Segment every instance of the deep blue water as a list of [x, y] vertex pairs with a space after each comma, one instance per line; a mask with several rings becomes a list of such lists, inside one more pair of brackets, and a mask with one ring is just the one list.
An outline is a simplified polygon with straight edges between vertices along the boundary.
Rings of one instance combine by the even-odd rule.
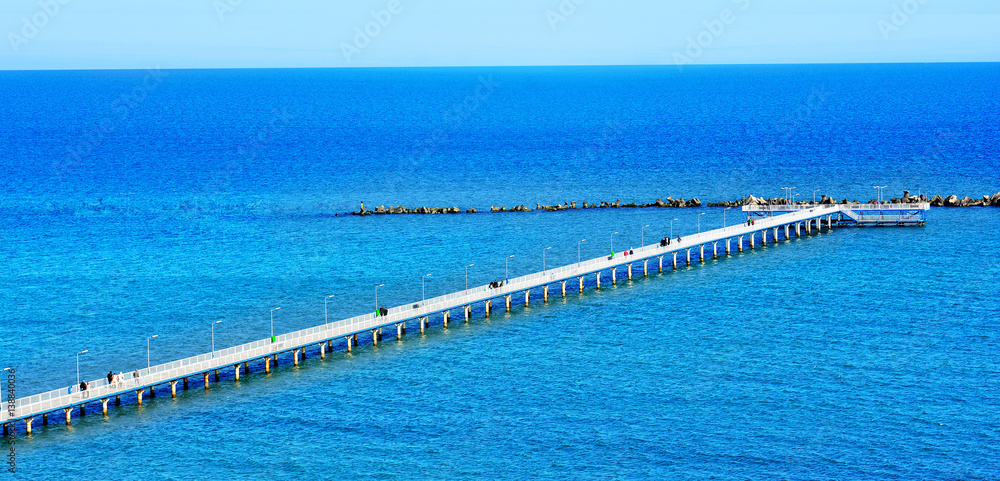
[[[878, 184], [894, 197], [903, 191], [978, 196], [1000, 192], [999, 66], [995, 64], [690, 67], [631, 67], [216, 71], [0, 72], [0, 190], [0, 365], [17, 367], [19, 397], [74, 383], [77, 351], [83, 376], [91, 379], [145, 365], [147, 335], [154, 364], [209, 350], [213, 321], [217, 348], [266, 337], [271, 307], [279, 333], [320, 324], [327, 294], [331, 320], [371, 310], [377, 283], [380, 305], [395, 306], [420, 298], [423, 274], [428, 297], [463, 288], [467, 264], [470, 286], [502, 278], [507, 255], [511, 277], [541, 269], [543, 248], [549, 267], [576, 262], [578, 244], [584, 259], [607, 254], [612, 231], [616, 248], [640, 245], [641, 225], [647, 242], [673, 235], [740, 221], [739, 211], [718, 209], [631, 209], [440, 216], [331, 217], [365, 204], [478, 207], [609, 200], [648, 202], [669, 196], [713, 200], [782, 195], [781, 186], [795, 186], [800, 200], [818, 194], [869, 200]], [[19, 478], [115, 478], [125, 469], [166, 478], [318, 475], [390, 478], [929, 479], [995, 479], [1000, 477], [1000, 372], [995, 242], [1000, 232], [1000, 210], [992, 208], [932, 209], [927, 227], [898, 229], [841, 229], [568, 298], [441, 328], [439, 318], [424, 336], [412, 327], [404, 339], [344, 352], [244, 378], [114, 409], [107, 418], [91, 413], [68, 427], [56, 422], [16, 441]]]

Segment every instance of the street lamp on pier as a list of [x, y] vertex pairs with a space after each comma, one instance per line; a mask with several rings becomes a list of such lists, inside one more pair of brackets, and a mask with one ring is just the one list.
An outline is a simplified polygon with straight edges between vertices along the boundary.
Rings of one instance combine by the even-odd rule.
[[147, 373], [150, 367], [150, 341], [152, 338], [156, 338], [159, 336], [157, 335], [152, 335], [154, 336], [149, 336], [147, 339]]
[[77, 385], [81, 384], [80, 383], [79, 364], [79, 355], [82, 354], [86, 353], [90, 350], [84, 350], [82, 351], [77, 353], [76, 356], [77, 379]]

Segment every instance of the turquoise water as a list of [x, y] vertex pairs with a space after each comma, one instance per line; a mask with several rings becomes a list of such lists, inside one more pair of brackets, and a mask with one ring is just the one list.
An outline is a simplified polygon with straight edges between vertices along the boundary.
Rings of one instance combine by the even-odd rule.
[[[393, 306], [420, 299], [423, 274], [428, 298], [463, 288], [467, 264], [470, 286], [502, 278], [507, 255], [511, 277], [541, 269], [543, 248], [547, 267], [576, 262], [578, 244], [584, 259], [608, 254], [613, 231], [615, 250], [652, 242], [670, 233], [683, 235], [723, 225], [723, 209], [628, 209], [469, 215], [332, 217], [358, 203], [482, 206], [667, 197], [771, 195], [790, 176], [806, 196], [809, 171], [823, 171], [825, 185], [843, 185], [834, 197], [859, 197], [871, 190], [869, 177], [895, 175], [887, 166], [915, 164], [886, 191], [916, 190], [915, 184], [971, 195], [999, 191], [993, 101], [967, 102], [977, 91], [953, 87], [953, 96], [912, 96], [909, 114], [884, 123], [855, 123], [889, 115], [870, 96], [894, 103], [895, 95], [863, 87], [924, 66], [871, 66], [844, 73], [834, 67], [760, 68], [758, 94], [713, 94], [719, 85], [739, 85], [747, 71], [706, 69], [700, 88], [689, 77], [662, 78], [654, 68], [634, 71], [635, 92], [580, 87], [591, 100], [561, 108], [577, 89], [536, 108], [532, 124], [508, 112], [565, 86], [601, 84], [600, 74], [575, 80], [565, 70], [535, 78], [520, 71], [495, 73], [496, 94], [408, 172], [422, 181], [395, 183], [378, 165], [331, 161], [330, 152], [404, 151], [394, 138], [421, 139], [435, 121], [371, 112], [378, 102], [329, 110], [328, 116], [301, 113], [284, 127], [267, 131], [276, 101], [239, 95], [223, 114], [245, 129], [200, 123], [180, 92], [211, 100], [221, 80], [239, 85], [249, 75], [259, 90], [312, 79], [320, 90], [341, 88], [302, 73], [260, 72], [171, 73], [156, 93], [66, 177], [56, 181], [50, 168], [68, 142], [44, 129], [70, 138], [102, 117], [101, 100], [63, 99], [54, 87], [39, 110], [62, 110], [62, 129], [27, 119], [10, 125], [8, 178], [0, 218], [3, 267], [0, 364], [17, 366], [19, 397], [72, 384], [79, 350], [81, 375], [91, 379], [145, 365], [147, 335], [153, 364], [210, 350], [213, 321], [217, 348], [268, 336], [272, 306], [276, 332], [286, 332], [322, 323], [326, 295], [332, 320], [372, 310], [377, 283], [380, 305]], [[389, 478], [996, 479], [1000, 429], [995, 286], [1000, 270], [991, 250], [1000, 230], [1000, 210], [933, 209], [925, 228], [837, 229], [682, 269], [541, 302], [442, 328], [438, 317], [423, 336], [414, 324], [401, 342], [389, 334], [376, 348], [367, 339], [349, 355], [342, 341], [322, 362], [314, 351], [298, 368], [286, 360], [268, 376], [256, 365], [249, 376], [179, 393], [176, 401], [164, 390], [140, 407], [130, 401], [103, 417], [92, 407], [69, 428], [57, 420], [16, 441], [18, 478], [116, 478], [125, 470], [164, 478], [294, 476]], [[820, 82], [840, 94], [787, 137], [778, 136], [765, 163], [683, 161], [687, 154], [726, 146], [736, 153], [750, 149], [746, 137], [696, 137], [711, 124], [768, 133], [739, 117], [781, 117]], [[369, 97], [398, 95], [403, 113], [448, 106], [465, 97], [483, 72], [458, 70], [435, 75], [409, 74], [411, 90], [361, 89]], [[637, 97], [655, 97], [663, 81], [705, 103], [703, 116], [663, 115], [662, 107], [627, 108]], [[634, 125], [673, 125], [653, 132], [635, 128], [601, 141], [607, 105], [618, 105]], [[114, 96], [142, 73], [116, 72], [83, 85], [94, 98]], [[307, 141], [325, 138], [331, 129], [360, 130], [385, 123], [372, 139], [339, 137], [343, 150]], [[864, 142], [829, 138], [842, 130], [883, 139], [876, 152], [899, 154], [872, 160]], [[653, 141], [666, 132], [689, 143], [674, 162], [655, 155], [678, 142]], [[954, 70], [925, 73], [927, 91], [950, 83]], [[598, 150], [577, 158], [580, 170], [550, 160], [559, 151], [567, 161], [588, 144]], [[737, 177], [757, 188], [718, 180], [735, 165], [754, 165]], [[818, 164], [803, 154], [826, 149], [836, 165]], [[777, 94], [786, 79], [797, 79], [805, 93]], [[996, 66], [966, 68], [995, 83]], [[248, 158], [246, 139], [261, 131], [264, 139]], [[492, 131], [519, 136], [477, 144]], [[567, 119], [589, 126], [584, 134], [565, 126]], [[836, 79], [862, 75], [858, 88]], [[740, 212], [728, 210], [725, 223], [740, 222]], [[184, 145], [182, 131], [202, 133]], [[759, 95], [775, 102], [732, 100]], [[644, 171], [651, 157], [664, 164]], [[202, 114], [218, 107], [206, 100]], [[940, 125], [964, 125], [942, 133]]]

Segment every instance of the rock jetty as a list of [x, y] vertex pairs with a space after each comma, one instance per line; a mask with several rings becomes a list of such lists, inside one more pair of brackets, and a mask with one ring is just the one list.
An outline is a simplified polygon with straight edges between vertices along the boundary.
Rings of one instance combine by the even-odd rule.
[[[620, 198], [612, 202], [605, 201], [589, 203], [585, 201], [580, 205], [575, 201], [552, 205], [544, 205], [537, 202], [534, 210], [523, 204], [508, 208], [504, 206], [491, 206], [489, 213], [543, 211], [548, 212], [585, 209], [632, 208], [677, 208], [700, 207], [704, 204], [699, 198], [689, 199], [668, 197], [664, 199], [658, 197], [654, 202], [641, 204], [634, 202], [623, 204]], [[963, 207], [986, 206], [1000, 207], [1000, 192], [975, 199], [968, 196], [960, 199], [957, 195], [911, 196], [909, 191], [904, 191], [901, 197], [894, 197], [885, 201], [892, 203], [918, 203], [927, 202], [933, 207]], [[464, 212], [457, 207], [425, 207], [407, 208], [403, 206], [380, 206], [368, 211], [362, 202], [359, 211], [346, 213], [360, 216], [394, 214], [455, 214]], [[767, 205], [789, 205], [787, 198], [766, 198], [749, 195], [743, 199], [706, 203], [707, 207], [739, 207], [752, 204]], [[839, 201], [825, 194], [814, 204], [823, 205], [858, 203], [875, 203], [875, 200], [864, 201], [843, 199]], [[799, 201], [791, 204], [798, 205], [813, 205], [813, 201]], [[478, 213], [477, 208], [464, 209], [465, 213]]]

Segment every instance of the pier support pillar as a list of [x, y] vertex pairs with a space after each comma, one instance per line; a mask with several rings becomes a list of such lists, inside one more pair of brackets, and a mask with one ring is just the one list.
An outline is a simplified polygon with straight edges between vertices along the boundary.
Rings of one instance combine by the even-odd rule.
[[648, 259], [644, 259], [643, 262], [643, 276], [646, 277], [648, 276]]
[[[115, 406], [119, 406], [121, 405], [120, 396], [121, 395], [116, 395], [115, 398]], [[43, 414], [43, 420], [45, 419]], [[175, 383], [177, 382], [175, 381], [174, 381]], [[47, 424], [47, 423], [48, 422], [44, 423]]]
[[234, 379], [237, 381], [241, 380], [240, 379], [240, 366], [241, 365], [237, 364], [234, 367]]
[[492, 300], [486, 300], [484, 303], [485, 318], [489, 318], [491, 313], [492, 307]]
[[243, 364], [243, 369], [244, 373], [249, 374], [250, 372], [248, 361], [245, 361]]
[[658, 272], [661, 273], [663, 272], [663, 256], [661, 255], [662, 256], [658, 256], [658, 262], [659, 266], [658, 268]]
[[10, 432], [9, 423], [4, 423], [2, 427], [2, 434], [4, 437], [9, 436]]
[[699, 246], [700, 248], [699, 262], [704, 263], [705, 259], [705, 246], [706, 245], [702, 244]]
[[584, 289], [584, 277], [582, 276], [578, 278], [579, 282], [579, 292], [582, 293], [583, 293]]
[[567, 281], [565, 280], [563, 280], [561, 284], [562, 292], [562, 297], [565, 298], [566, 296], [566, 287]]
[[738, 251], [741, 252], [743, 251], [743, 236], [738, 236]]
[[176, 386], [178, 381], [176, 380], [172, 380], [174, 381], [170, 381], [171, 391], [172, 398], [176, 398]]
[[214, 382], [218, 383], [220, 380], [219, 374], [219, 370], [215, 368], [214, 373]]
[[726, 238], [726, 244], [725, 251], [727, 256], [731, 255], [731, 238]]
[[549, 285], [545, 285], [543, 288], [543, 302], [548, 302], [549, 292]]
[[760, 231], [762, 239], [762, 246], [767, 246], [767, 238], [766, 233], [767, 235], [767, 229], [764, 229]]
[[347, 349], [349, 353], [352, 352], [353, 346], [353, 336], [348, 336], [346, 337], [347, 345]]
[[716, 242], [713, 242], [713, 258], [716, 259], [718, 258], [718, 241], [714, 241]]
[[630, 280], [630, 282], [633, 278], [632, 268], [632, 264], [630, 263], [628, 264], [627, 265], [627, 272], [628, 280]]
[[464, 307], [463, 305], [464, 317], [464, 323], [468, 323], [471, 317], [471, 305], [465, 305]]
[[102, 408], [102, 412], [105, 417], [108, 413], [108, 403], [110, 399], [111, 398], [103, 398], [102, 400], [101, 398]]
[[677, 270], [677, 253], [676, 251], [672, 253], [673, 255], [672, 264], [673, 270]]
[[80, 412], [80, 416], [84, 416], [86, 413], [85, 408], [85, 404], [81, 404], [79, 407]]
[[373, 346], [377, 346], [378, 344], [379, 336], [378, 329], [372, 329], [372, 334]]
[[150, 398], [154, 398], [155, 396], [155, 386], [150, 385], [152, 386], [149, 387], [150, 391]]
[[525, 305], [527, 308], [530, 304], [530, 290], [526, 290], [525, 292], [524, 290], [525, 298]]
[[[265, 364], [265, 373], [269, 374], [270, 372], [270, 362], [271, 358], [268, 356], [264, 358]], [[348, 337], [348, 349], [350, 352], [350, 337]]]
[[601, 272], [599, 271], [595, 273], [596, 283], [596, 289], [598, 289], [598, 291], [601, 287]]
[[750, 246], [753, 251], [755, 248], [755, 239], [756, 233], [750, 233]]
[[[32, 424], [34, 420], [33, 416], [25, 419], [26, 430], [26, 434], [31, 434], [32, 432]], [[69, 419], [69, 415], [67, 412], [67, 419]], [[5, 425], [5, 430], [6, 428], [6, 423]], [[68, 421], [67, 424], [69, 424]]]
[[327, 350], [332, 352], [333, 350], [332, 343], [332, 339], [327, 341]]
[[811, 233], [812, 224], [812, 220], [807, 220], [805, 224], [805, 230], [807, 235], [810, 235]]
[[183, 389], [186, 390], [189, 388], [188, 378], [184, 376], [183, 381]]
[[611, 276], [613, 285], [616, 285], [616, 273], [617, 267], [613, 267], [611, 271]]
[[144, 390], [137, 390], [136, 392], [137, 398], [137, 402], [140, 406], [142, 403], [144, 391]]
[[421, 317], [419, 318], [420, 326], [420, 330], [422, 334], [424, 333], [426, 328], [427, 322], [427, 317], [425, 316], [426, 317]]
[[686, 251], [686, 261], [687, 265], [691, 266], [691, 248], [687, 248]]
[[443, 327], [448, 327], [448, 324], [450, 316], [450, 311], [444, 311], [443, 314]]
[[398, 323], [396, 324], [397, 330], [397, 340], [401, 340], [402, 338], [402, 323]]
[[325, 358], [326, 344], [325, 342], [321, 342], [320, 344], [319, 342], [319, 347], [321, 360]]
[[827, 216], [827, 224], [828, 230], [832, 230], [833, 226], [832, 219], [832, 214], [828, 215]]
[[42, 415], [42, 424], [44, 425], [48, 425], [48, 414], [46, 413]]
[[63, 408], [65, 415], [66, 426], [67, 425], [71, 425], [71, 416], [72, 408]]
[[784, 232], [785, 240], [788, 241], [790, 240], [789, 231], [789, 226], [787, 223], [784, 227]]
[[209, 372], [204, 372], [203, 375], [204, 385], [205, 389], [209, 389]]
[[509, 294], [505, 296], [505, 300], [506, 310], [508, 313], [511, 310], [512, 296]]

